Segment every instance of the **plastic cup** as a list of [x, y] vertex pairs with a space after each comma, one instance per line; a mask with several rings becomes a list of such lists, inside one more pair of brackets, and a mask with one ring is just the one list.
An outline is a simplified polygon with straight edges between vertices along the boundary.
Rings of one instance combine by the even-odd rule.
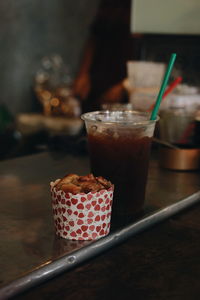
[[105, 103], [101, 105], [101, 109], [104, 110], [117, 111], [121, 110], [120, 111], [132, 110], [134, 109], [132, 104], [130, 103]]
[[96, 176], [102, 176], [110, 180], [115, 186], [112, 215], [133, 215], [141, 211], [144, 205], [145, 199], [145, 191], [147, 180], [150, 153], [152, 138], [157, 120], [150, 120], [150, 115], [146, 113], [134, 111], [96, 111], [83, 114], [82, 118], [85, 122], [87, 133], [91, 167], [91, 172]]

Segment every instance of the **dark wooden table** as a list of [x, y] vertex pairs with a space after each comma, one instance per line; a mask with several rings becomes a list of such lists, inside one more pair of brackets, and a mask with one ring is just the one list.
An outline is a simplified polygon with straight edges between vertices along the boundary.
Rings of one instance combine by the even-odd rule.
[[[152, 227], [128, 239], [123, 243], [96, 257], [90, 259], [77, 267], [27, 291], [23, 294], [14, 297], [14, 299], [131, 299], [199, 299], [200, 295], [199, 277], [200, 273], [200, 206], [197, 204], [188, 208], [167, 220]], [[84, 243], [70, 242], [55, 238], [51, 212], [49, 188], [49, 182], [69, 172], [75, 172], [81, 174], [89, 173], [89, 165], [87, 156], [82, 157], [67, 155], [62, 157], [55, 153], [43, 153], [36, 155], [4, 161], [0, 163], [0, 250], [0, 267], [2, 271], [0, 277], [0, 283], [2, 287], [29, 272], [72, 251], [83, 247], [91, 242]], [[153, 212], [176, 202], [198, 191], [200, 187], [200, 172], [175, 172], [159, 168], [157, 160], [152, 158], [150, 164], [149, 177], [147, 189], [147, 201], [145, 209], [148, 212]]]

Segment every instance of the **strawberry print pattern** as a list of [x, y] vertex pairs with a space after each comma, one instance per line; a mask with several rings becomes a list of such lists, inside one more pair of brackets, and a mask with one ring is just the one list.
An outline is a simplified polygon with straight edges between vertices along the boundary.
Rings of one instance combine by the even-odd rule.
[[52, 205], [55, 229], [57, 235], [63, 238], [74, 240], [91, 240], [98, 239], [108, 234], [110, 230], [111, 211], [112, 207], [113, 191], [113, 187], [109, 188], [108, 190], [104, 189], [98, 192], [90, 192], [86, 194], [82, 193], [78, 194], [66, 193], [61, 190], [56, 190], [53, 185], [51, 185]]

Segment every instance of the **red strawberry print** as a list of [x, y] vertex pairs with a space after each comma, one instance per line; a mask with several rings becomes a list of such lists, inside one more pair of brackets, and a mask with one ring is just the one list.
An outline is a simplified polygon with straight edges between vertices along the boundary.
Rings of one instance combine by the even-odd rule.
[[78, 219], [77, 223], [78, 225], [82, 225], [84, 223], [83, 220], [79, 219]]
[[110, 210], [110, 205], [107, 205], [106, 208], [106, 210]]
[[101, 209], [102, 212], [105, 212], [106, 208], [106, 206], [103, 206]]
[[91, 231], [94, 231], [95, 227], [94, 225], [90, 225], [89, 228]]
[[111, 213], [108, 213], [107, 216], [108, 219], [111, 215]]
[[89, 212], [88, 215], [89, 219], [90, 218], [94, 216], [93, 212]]
[[67, 219], [65, 216], [62, 216], [62, 218], [64, 222], [68, 220]]
[[99, 211], [100, 209], [100, 205], [99, 204], [95, 206], [94, 209], [95, 211]]
[[97, 236], [97, 233], [93, 232], [95, 233], [92, 233], [92, 237], [94, 240]]
[[84, 202], [86, 201], [86, 197], [81, 197], [81, 201]]
[[77, 205], [77, 209], [84, 209], [84, 205], [81, 203]]
[[106, 215], [102, 215], [101, 218], [102, 221], [104, 221], [106, 217]]
[[62, 212], [63, 214], [67, 211], [66, 210], [65, 208], [62, 208]]
[[87, 197], [88, 200], [91, 200], [93, 196], [90, 194], [88, 194]]
[[69, 221], [69, 225], [72, 226], [74, 226], [74, 221]]
[[92, 201], [92, 205], [95, 206], [96, 205], [96, 201]]
[[81, 227], [82, 231], [86, 231], [88, 228], [88, 226], [84, 225], [82, 226]]
[[89, 218], [88, 220], [87, 218], [87, 223], [89, 224], [93, 223], [93, 219]]
[[76, 232], [73, 231], [69, 234], [73, 237], [76, 237], [77, 236]]
[[101, 226], [96, 226], [96, 230], [98, 233], [101, 229]]
[[98, 202], [100, 205], [103, 201], [103, 199], [101, 198], [100, 199], [99, 197]]
[[99, 234], [102, 235], [106, 234], [105, 233], [103, 229], [102, 229]]
[[78, 202], [79, 201], [75, 198], [72, 198], [71, 200], [72, 204], [76, 205]]
[[95, 221], [100, 221], [100, 216], [98, 214], [95, 218]]
[[72, 210], [71, 209], [67, 209], [68, 216], [69, 215], [73, 214], [72, 213]]
[[84, 218], [84, 214], [83, 213], [79, 213], [78, 216], [80, 218]]
[[94, 209], [95, 210], [97, 211], [101, 209], [100, 205], [98, 204], [97, 204]]
[[91, 208], [91, 204], [86, 204], [86, 208], [89, 210]]
[[83, 235], [84, 238], [88, 238], [88, 233], [84, 232]]

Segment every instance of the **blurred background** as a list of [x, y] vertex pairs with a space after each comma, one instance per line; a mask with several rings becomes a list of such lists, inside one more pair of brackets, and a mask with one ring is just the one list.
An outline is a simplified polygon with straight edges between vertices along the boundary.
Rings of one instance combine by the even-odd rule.
[[[33, 0], [0, 0], [0, 45], [0, 160], [53, 149], [76, 153], [86, 153], [83, 124], [80, 118], [82, 112], [102, 108], [102, 104], [127, 103], [131, 102], [130, 91], [134, 90], [127, 81], [127, 62], [133, 60], [166, 64], [172, 52], [177, 52], [177, 59], [171, 81], [179, 76], [183, 78], [182, 84], [194, 88], [183, 92], [196, 95], [199, 103], [200, 69], [200, 39], [198, 31], [188, 32], [185, 27], [179, 24], [185, 24], [185, 19], [179, 19], [172, 28], [181, 28], [182, 32], [162, 29], [155, 32], [155, 25], [149, 33], [145, 28], [135, 23], [138, 19], [139, 13], [144, 12], [139, 19], [148, 29], [156, 17], [149, 18], [144, 5], [138, 11], [138, 1], [125, 0], [121, 1], [117, 0], [58, 0]], [[148, 96], [154, 100], [160, 81], [148, 87], [143, 77], [144, 85], [138, 88], [150, 88], [153, 94], [148, 91]], [[161, 2], [151, 0], [157, 14], [163, 10]], [[189, 18], [193, 19], [190, 9], [194, 12], [193, 1], [185, 10], [190, 11]], [[199, 3], [194, 1], [196, 11], [200, 11]], [[179, 2], [175, 1], [172, 6], [179, 7]], [[199, 28], [195, 21], [192, 28]], [[158, 21], [162, 23], [162, 17]]]
[[77, 72], [83, 48], [89, 33], [89, 26], [93, 19], [98, 7], [99, 0], [80, 0], [72, 1], [58, 0], [60, 1], [49, 0], [39, 1], [21, 0], [17, 1], [9, 0], [2, 0], [0, 4], [1, 19], [0, 20], [0, 38], [1, 42], [0, 53], [0, 67], [1, 73], [0, 75], [1, 103], [5, 103], [13, 114], [35, 110], [38, 105], [33, 96], [33, 91], [34, 77], [40, 66], [43, 57], [55, 54], [61, 55], [66, 64], [70, 68], [71, 76], [74, 77]]
[[[25, 117], [30, 113], [43, 111], [42, 105], [37, 99], [35, 91], [35, 78], [37, 73], [41, 68], [43, 58], [58, 54], [63, 59], [72, 79], [74, 78], [77, 72], [84, 46], [89, 34], [89, 27], [97, 11], [99, 0], [80, 0], [72, 1], [61, 0], [57, 1], [53, 0], [36, 1], [22, 0], [17, 1], [11, 0], [3, 0], [0, 4], [0, 11], [1, 15], [0, 24], [0, 39], [1, 43], [0, 52], [0, 122], [0, 157], [1, 159], [36, 151], [35, 146], [47, 138], [44, 133], [41, 135], [41, 130], [30, 132], [31, 138], [28, 133], [21, 132], [13, 123], [19, 114], [26, 113]], [[25, 128], [26, 131], [32, 131], [31, 128]], [[26, 124], [23, 126], [31, 127]], [[30, 122], [25, 120], [26, 123]]]

